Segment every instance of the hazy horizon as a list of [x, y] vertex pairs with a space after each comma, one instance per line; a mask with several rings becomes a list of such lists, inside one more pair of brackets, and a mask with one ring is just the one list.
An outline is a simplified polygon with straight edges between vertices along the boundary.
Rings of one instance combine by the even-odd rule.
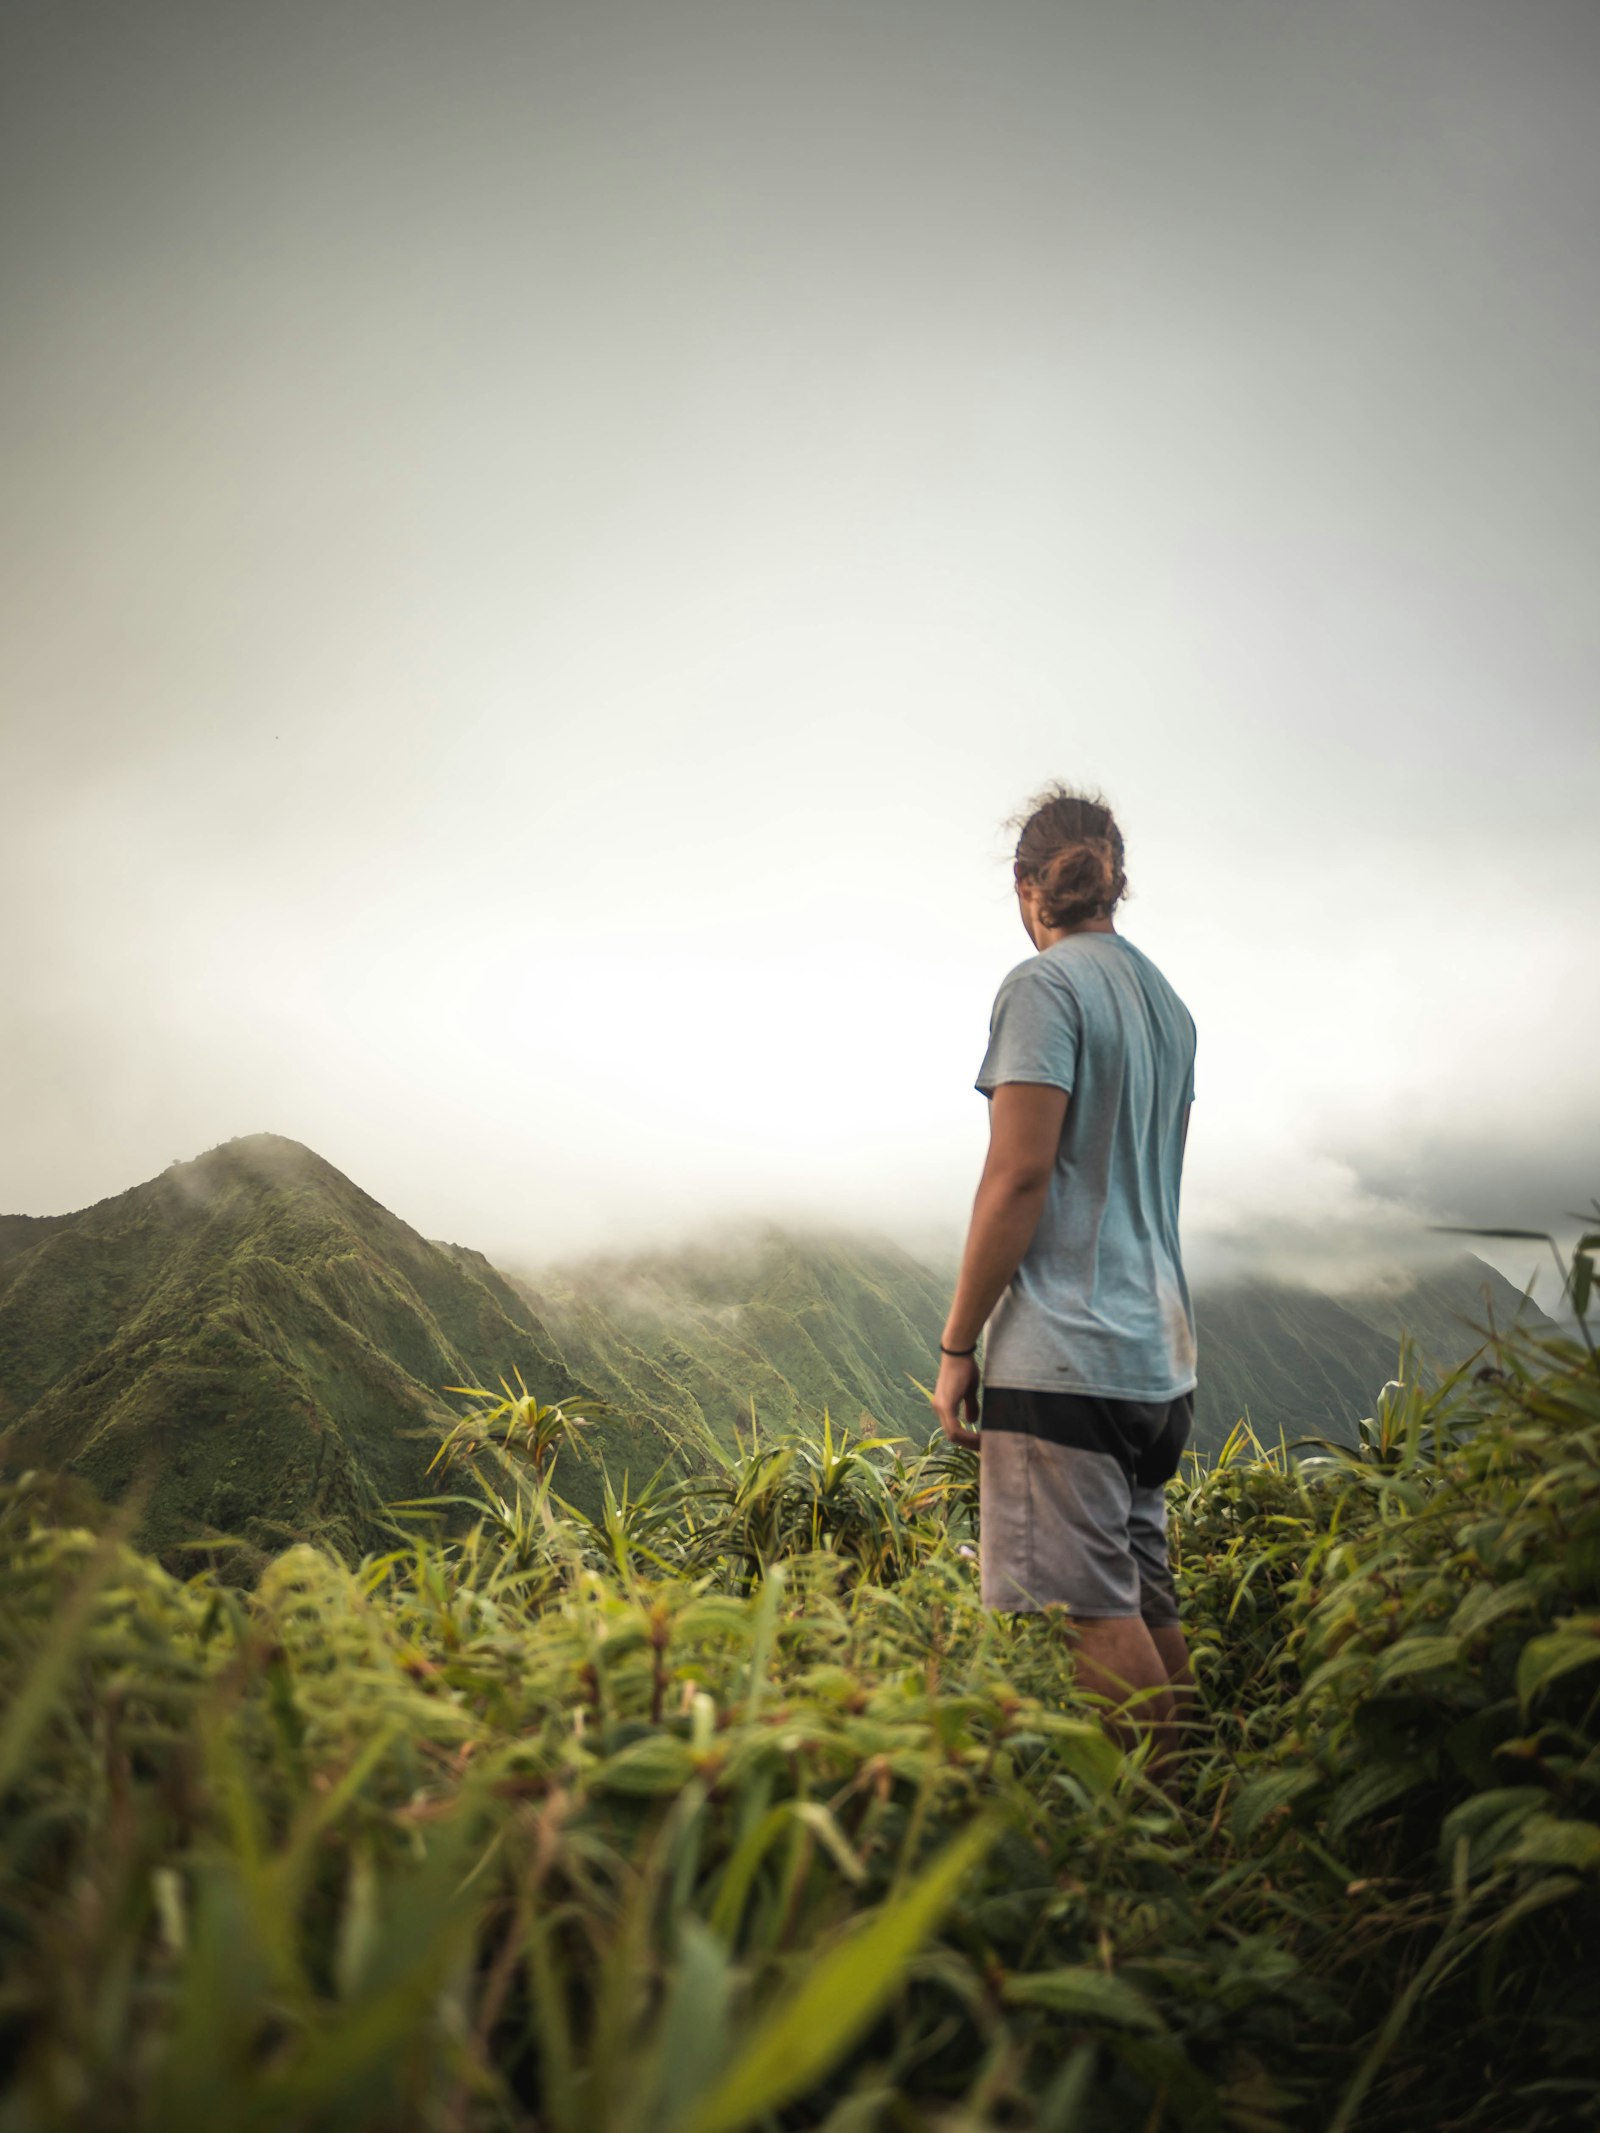
[[[1600, 793], [1597, 421], [1600, 13], [1573, 0], [1410, 0], [1298, 11], [1255, 0], [1079, 4], [519, 5], [215, 8], [10, 9], [0, 87], [0, 261], [6, 288], [0, 775], [0, 1212], [59, 1213], [114, 1194], [227, 1138], [267, 1130], [306, 1142], [417, 1228], [525, 1266], [771, 1218], [960, 1241], [984, 1149], [987, 1107], [972, 1086], [998, 981], [1030, 952], [1011, 894], [1005, 819], [1051, 777], [1102, 789], [1124, 825], [1133, 895], [1116, 920], [1176, 984], [1200, 1030], [1183, 1222], [1191, 1271], [1258, 1264], [1321, 1281], [1411, 1256], [1438, 1221], [1556, 1228], [1600, 1192], [1592, 826]], [[1483, 1255], [1552, 1304], [1549, 1253], [1452, 1240]]]
[[[954, 1280], [963, 1240], [963, 1224], [933, 1225], [919, 1231], [883, 1227], [867, 1217], [843, 1222], [805, 1211], [786, 1218], [757, 1210], [716, 1215], [648, 1237], [633, 1235], [579, 1249], [530, 1256], [517, 1251], [485, 1254], [501, 1273], [539, 1288], [570, 1279], [628, 1279], [637, 1267], [646, 1277], [644, 1296], [654, 1308], [672, 1309], [671, 1293], [658, 1290], [655, 1271], [660, 1261], [709, 1254], [714, 1259], [757, 1254], [772, 1241], [845, 1245], [907, 1252], [933, 1274]], [[1411, 1246], [1365, 1264], [1345, 1253], [1318, 1264], [1297, 1258], [1284, 1265], [1256, 1251], [1203, 1250], [1189, 1270], [1198, 1294], [1215, 1296], [1235, 1283], [1277, 1282], [1337, 1296], [1407, 1287], [1413, 1279], [1458, 1266], [1467, 1257], [1496, 1268], [1494, 1243], [1464, 1235], [1431, 1235], [1423, 1231]], [[282, 1136], [236, 1136], [127, 1189], [136, 1190], [178, 1173], [180, 1189], [189, 1189], [184, 1176], [208, 1156], [244, 1149], [250, 1141]], [[483, 1250], [479, 1239], [439, 1234], [430, 1240], [445, 1249]], [[1543, 1304], [1552, 1305], [1551, 1262], [1545, 1245]], [[264, 1179], [282, 1178], [279, 1162], [269, 1157], [261, 1170]], [[90, 1213], [99, 1202], [63, 1214]], [[403, 1207], [387, 1210], [405, 1220]]]

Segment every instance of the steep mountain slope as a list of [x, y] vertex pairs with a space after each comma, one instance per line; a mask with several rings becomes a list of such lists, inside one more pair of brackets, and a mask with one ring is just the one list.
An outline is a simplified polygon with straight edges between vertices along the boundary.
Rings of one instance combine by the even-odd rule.
[[1548, 1326], [1551, 1322], [1495, 1269], [1468, 1253], [1446, 1264], [1390, 1285], [1344, 1290], [1335, 1296], [1258, 1280], [1198, 1292], [1195, 1297], [1200, 1379], [1196, 1402], [1196, 1441], [1207, 1453], [1216, 1449], [1241, 1415], [1268, 1444], [1315, 1434], [1353, 1444], [1357, 1419], [1372, 1413], [1377, 1392], [1397, 1371], [1402, 1329], [1414, 1335], [1423, 1372], [1432, 1379], [1472, 1357], [1483, 1344], [1489, 1322]]
[[1424, 1366], [1444, 1370], [1474, 1354], [1485, 1341], [1492, 1326], [1503, 1329], [1515, 1321], [1548, 1328], [1555, 1322], [1495, 1269], [1471, 1254], [1464, 1254], [1443, 1268], [1417, 1274], [1409, 1283], [1351, 1289], [1340, 1296], [1342, 1306], [1386, 1336], [1394, 1355], [1403, 1328], [1415, 1338]]
[[[931, 1425], [927, 1403], [911, 1379], [930, 1385], [956, 1270], [924, 1265], [885, 1238], [793, 1234], [770, 1226], [737, 1243], [675, 1252], [590, 1258], [516, 1277], [575, 1373], [621, 1405], [659, 1413], [688, 1439], [705, 1430], [725, 1448], [748, 1423], [752, 1401], [759, 1420], [779, 1424], [829, 1409], [836, 1420], [923, 1438]], [[1214, 1453], [1242, 1415], [1266, 1442], [1316, 1435], [1348, 1443], [1397, 1363], [1401, 1325], [1417, 1333], [1424, 1363], [1443, 1369], [1470, 1355], [1481, 1343], [1487, 1297], [1498, 1321], [1543, 1319], [1498, 1272], [1468, 1253], [1403, 1284], [1335, 1296], [1258, 1279], [1197, 1290], [1195, 1301], [1200, 1367], [1194, 1440], [1204, 1453]]]
[[[72, 1217], [53, 1221], [0, 1265], [0, 1426], [11, 1425], [9, 1456], [77, 1474], [112, 1500], [147, 1466], [154, 1481], [143, 1537], [155, 1550], [210, 1533], [236, 1533], [266, 1548], [312, 1532], [347, 1551], [379, 1542], [381, 1505], [421, 1493], [439, 1429], [460, 1407], [441, 1388], [521, 1370], [530, 1388], [549, 1401], [582, 1391], [530, 1304], [488, 1266], [430, 1244], [310, 1150], [273, 1135], [235, 1141]], [[663, 1446], [649, 1424], [618, 1424], [613, 1448], [658, 1464]], [[578, 1502], [599, 1500], [594, 1464], [570, 1459], [562, 1484]]]
[[3, 1281], [3, 1268], [6, 1261], [18, 1255], [45, 1236], [76, 1219], [72, 1214], [42, 1217], [0, 1214], [0, 1281]]
[[1198, 1294], [1195, 1299], [1200, 1382], [1196, 1397], [1195, 1442], [1204, 1453], [1214, 1452], [1242, 1416], [1266, 1444], [1315, 1434], [1353, 1444], [1358, 1418], [1371, 1412], [1376, 1392], [1394, 1372], [1398, 1344], [1333, 1298], [1292, 1286], [1253, 1282]]
[[824, 1408], [844, 1427], [926, 1437], [930, 1421], [929, 1405], [911, 1378], [931, 1384], [949, 1291], [937, 1276], [889, 1239], [857, 1234], [792, 1233], [767, 1224], [734, 1241], [664, 1253], [595, 1257], [542, 1270], [516, 1283], [550, 1329], [572, 1372], [622, 1407], [660, 1413], [685, 1437], [731, 1449], [754, 1415], [761, 1426], [818, 1418]]

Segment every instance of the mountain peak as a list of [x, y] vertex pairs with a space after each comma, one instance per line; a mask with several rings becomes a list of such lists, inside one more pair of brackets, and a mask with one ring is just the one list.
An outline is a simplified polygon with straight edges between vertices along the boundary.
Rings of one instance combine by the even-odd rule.
[[313, 1180], [323, 1183], [335, 1182], [348, 1186], [353, 1182], [312, 1148], [296, 1140], [276, 1133], [263, 1132], [232, 1138], [188, 1160], [174, 1161], [161, 1176], [169, 1178], [202, 1177], [218, 1173], [253, 1176], [269, 1183]]
[[0, 1270], [0, 1426], [12, 1430], [11, 1456], [79, 1476], [112, 1501], [142, 1472], [157, 1479], [143, 1533], [154, 1548], [229, 1531], [265, 1548], [311, 1533], [348, 1552], [372, 1545], [386, 1534], [383, 1505], [422, 1494], [439, 1433], [456, 1415], [446, 1389], [521, 1370], [544, 1399], [568, 1399], [579, 1390], [533, 1309], [483, 1262], [471, 1268], [437, 1249], [310, 1148], [279, 1134], [237, 1137], [76, 1215], [37, 1222], [16, 1236]]
[[339, 1186], [357, 1194], [361, 1190], [343, 1173], [305, 1144], [271, 1132], [232, 1138], [190, 1159], [176, 1159], [155, 1177], [77, 1210], [44, 1216], [0, 1214], [0, 1257], [6, 1256], [6, 1239], [14, 1252], [58, 1229], [117, 1209], [140, 1196], [174, 1189], [190, 1198], [212, 1199], [220, 1182], [254, 1181], [264, 1184], [311, 1183]]

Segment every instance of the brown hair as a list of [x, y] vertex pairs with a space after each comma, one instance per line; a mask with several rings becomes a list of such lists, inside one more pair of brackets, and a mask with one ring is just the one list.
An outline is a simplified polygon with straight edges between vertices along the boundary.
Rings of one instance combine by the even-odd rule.
[[1056, 781], [1038, 794], [1006, 826], [1019, 829], [1013, 864], [1014, 880], [1034, 879], [1040, 887], [1039, 917], [1051, 928], [1071, 928], [1090, 918], [1108, 916], [1128, 892], [1122, 836], [1108, 805], [1100, 795], [1077, 792]]

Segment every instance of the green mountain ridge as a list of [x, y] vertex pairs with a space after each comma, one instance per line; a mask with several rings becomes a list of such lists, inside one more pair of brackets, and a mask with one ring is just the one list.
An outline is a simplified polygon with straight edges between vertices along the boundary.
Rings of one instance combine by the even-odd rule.
[[[756, 1418], [781, 1427], [829, 1407], [835, 1420], [921, 1438], [928, 1429], [927, 1403], [916, 1382], [931, 1384], [954, 1275], [926, 1266], [888, 1239], [819, 1231], [802, 1237], [770, 1225], [720, 1248], [591, 1257], [508, 1278], [533, 1301], [574, 1372], [621, 1402], [652, 1403], [690, 1430], [706, 1429], [724, 1449]], [[1206, 1455], [1215, 1453], [1242, 1416], [1266, 1442], [1317, 1435], [1348, 1443], [1397, 1365], [1402, 1329], [1410, 1329], [1433, 1376], [1476, 1353], [1491, 1309], [1499, 1322], [1550, 1323], [1494, 1268], [1466, 1254], [1405, 1284], [1367, 1285], [1333, 1296], [1285, 1282], [1233, 1280], [1195, 1293], [1200, 1366], [1194, 1440]]]
[[887, 1237], [816, 1230], [801, 1234], [764, 1224], [733, 1243], [627, 1256], [598, 1255], [513, 1279], [549, 1325], [571, 1369], [609, 1398], [671, 1416], [690, 1435], [730, 1452], [753, 1425], [783, 1427], [827, 1409], [836, 1423], [899, 1435], [926, 1436], [930, 1415], [915, 1380], [930, 1383], [949, 1294], [934, 1274]]
[[1333, 1294], [1259, 1278], [1195, 1290], [1195, 1304], [1201, 1380], [1196, 1402], [1196, 1438], [1203, 1448], [1214, 1452], [1238, 1417], [1245, 1417], [1264, 1443], [1316, 1435], [1352, 1443], [1355, 1421], [1371, 1411], [1378, 1391], [1397, 1371], [1402, 1333], [1413, 1337], [1423, 1378], [1430, 1382], [1477, 1355], [1493, 1324], [1549, 1328], [1552, 1322], [1497, 1270], [1468, 1252], [1442, 1265], [1416, 1270], [1408, 1280], [1356, 1285]]
[[[595, 1255], [511, 1276], [469, 1247], [428, 1241], [310, 1149], [272, 1134], [237, 1139], [72, 1216], [0, 1218], [0, 1423], [6, 1460], [78, 1477], [110, 1501], [146, 1472], [153, 1483], [141, 1537], [151, 1551], [230, 1534], [265, 1554], [298, 1537], [321, 1538], [346, 1555], [387, 1544], [384, 1505], [449, 1488], [426, 1472], [441, 1432], [462, 1410], [444, 1388], [521, 1377], [542, 1401], [597, 1400], [608, 1411], [558, 1463], [557, 1489], [585, 1512], [600, 1510], [604, 1470], [639, 1484], [666, 1461], [683, 1471], [712, 1467], [757, 1426], [779, 1429], [829, 1414], [843, 1428], [923, 1440], [950, 1280], [883, 1235], [762, 1225], [672, 1251]], [[1238, 1283], [1196, 1297], [1201, 1363], [1195, 1442], [1213, 1453], [1242, 1413], [1265, 1441], [1322, 1434], [1348, 1441], [1396, 1364], [1402, 1323], [1441, 1368], [1472, 1353], [1487, 1309], [1509, 1318], [1523, 1300], [1493, 1269], [1468, 1255], [1403, 1287], [1331, 1297], [1279, 1283]]]
[[[265, 1134], [234, 1141], [62, 1222], [0, 1263], [0, 1426], [10, 1426], [9, 1458], [75, 1474], [113, 1501], [149, 1466], [155, 1482], [142, 1533], [153, 1551], [204, 1536], [233, 1533], [267, 1551], [312, 1534], [347, 1552], [378, 1542], [383, 1504], [423, 1494], [439, 1433], [460, 1410], [442, 1388], [520, 1369], [545, 1400], [583, 1393], [530, 1305], [483, 1261], [474, 1267], [430, 1244], [321, 1158], [294, 1142]], [[597, 1505], [601, 1487], [592, 1462], [579, 1462], [574, 1497]]]

